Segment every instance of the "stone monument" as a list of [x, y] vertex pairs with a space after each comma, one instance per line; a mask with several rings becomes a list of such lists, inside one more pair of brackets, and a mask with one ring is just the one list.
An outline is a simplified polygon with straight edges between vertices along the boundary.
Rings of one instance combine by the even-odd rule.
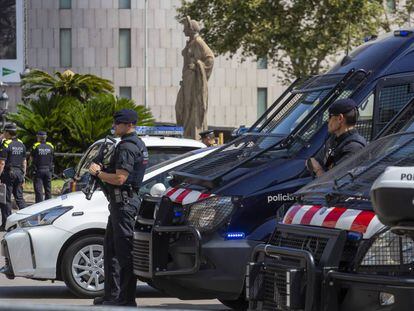
[[214, 54], [199, 34], [200, 28], [199, 23], [187, 16], [183, 22], [184, 26], [184, 35], [189, 38], [182, 52], [184, 62], [182, 73], [182, 80], [180, 83], [180, 89], [177, 98], [175, 107], [177, 124], [184, 127], [184, 136], [187, 137], [197, 139], [200, 132], [207, 130], [208, 93], [208, 80], [212, 72], [214, 61]]

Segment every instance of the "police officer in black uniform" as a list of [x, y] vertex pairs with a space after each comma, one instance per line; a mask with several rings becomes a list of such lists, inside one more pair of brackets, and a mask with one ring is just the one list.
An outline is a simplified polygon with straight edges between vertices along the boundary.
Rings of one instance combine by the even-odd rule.
[[98, 178], [103, 184], [104, 191], [109, 201], [110, 214], [106, 230], [104, 242], [104, 259], [105, 287], [104, 296], [95, 298], [94, 304], [130, 306], [136, 306], [135, 298], [136, 284], [136, 278], [133, 273], [132, 250], [133, 228], [136, 214], [140, 204], [138, 192], [142, 182], [148, 160], [148, 153], [144, 144], [135, 132], [135, 125], [138, 119], [137, 113], [133, 110], [125, 109], [115, 112], [114, 119], [115, 135], [120, 136], [121, 140], [115, 149], [108, 168], [103, 168], [100, 164], [92, 163], [89, 169], [90, 173]]
[[329, 114], [328, 131], [331, 135], [330, 136], [325, 144], [324, 148], [319, 151], [315, 157], [307, 160], [307, 168], [317, 176], [321, 176], [326, 171], [339, 164], [366, 146], [366, 142], [365, 138], [361, 136], [355, 128], [355, 126], [359, 116], [357, 104], [351, 99], [340, 99], [333, 103], [328, 110]]
[[54, 147], [51, 143], [46, 141], [47, 137], [47, 133], [44, 131], [39, 131], [37, 134], [37, 142], [33, 146], [31, 153], [31, 160], [33, 165], [34, 171], [34, 183], [35, 199], [36, 203], [43, 201], [43, 187], [46, 201], [51, 198], [51, 183], [53, 170], [54, 152]]
[[204, 131], [199, 133], [199, 134], [201, 138], [201, 142], [203, 143], [208, 147], [217, 146], [214, 133], [214, 130], [208, 130]]
[[19, 209], [25, 208], [26, 204], [23, 197], [23, 190], [22, 185], [23, 185], [26, 172], [27, 161], [26, 160], [26, 148], [20, 139], [17, 138], [17, 129], [15, 124], [7, 124], [4, 129], [4, 140], [1, 146], [0, 153], [0, 182], [6, 185], [6, 204], [0, 204], [2, 216], [2, 222], [1, 229], [4, 229], [7, 217], [11, 214], [12, 206], [11, 197], [12, 193]]

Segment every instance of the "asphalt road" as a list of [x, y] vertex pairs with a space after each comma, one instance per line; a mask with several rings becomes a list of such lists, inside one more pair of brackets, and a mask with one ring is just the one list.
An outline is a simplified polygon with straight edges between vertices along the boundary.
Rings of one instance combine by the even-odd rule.
[[[2, 274], [0, 274], [0, 308], [2, 303], [24, 304], [61, 305], [79, 305], [88, 306], [92, 305], [92, 300], [88, 299], [81, 299], [73, 295], [67, 288], [63, 282], [38, 281], [21, 278], [17, 278], [13, 280], [9, 280]], [[229, 310], [217, 300], [199, 300], [185, 301], [174, 298], [167, 297], [143, 283], [137, 284], [137, 290], [136, 294], [138, 306], [154, 309], [177, 310]], [[0, 256], [0, 267], [4, 266], [4, 257]], [[3, 236], [3, 233], [0, 233], [0, 240]]]

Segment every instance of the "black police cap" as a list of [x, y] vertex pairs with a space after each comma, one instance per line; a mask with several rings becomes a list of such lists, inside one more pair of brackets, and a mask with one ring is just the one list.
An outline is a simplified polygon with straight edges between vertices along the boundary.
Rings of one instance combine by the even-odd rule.
[[329, 114], [335, 114], [333, 115], [343, 114], [349, 112], [354, 109], [357, 109], [357, 105], [355, 101], [349, 98], [345, 99], [340, 99], [336, 101], [330, 106], [328, 110]]
[[199, 133], [199, 134], [201, 138], [210, 137], [210, 136], [214, 136], [214, 130], [208, 130], [204, 131]]
[[131, 109], [124, 109], [117, 111], [114, 115], [114, 121], [117, 123], [129, 123], [136, 124], [138, 120], [138, 115], [136, 111]]
[[37, 134], [37, 136], [47, 136], [47, 132], [45, 131], [38, 131]]
[[17, 131], [17, 128], [16, 124], [12, 123], [8, 123], [10, 124], [6, 124], [4, 128], [4, 131]]

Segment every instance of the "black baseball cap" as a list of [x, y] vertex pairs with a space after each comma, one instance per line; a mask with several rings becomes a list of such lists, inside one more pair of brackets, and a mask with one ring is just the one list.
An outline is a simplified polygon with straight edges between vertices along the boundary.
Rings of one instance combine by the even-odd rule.
[[10, 124], [6, 124], [4, 128], [4, 131], [9, 131], [13, 132], [17, 131], [17, 127], [15, 123], [8, 123]]
[[208, 130], [204, 131], [199, 133], [199, 134], [201, 138], [209, 137], [213, 137], [214, 135], [214, 130]]
[[333, 115], [337, 115], [342, 114], [349, 112], [354, 109], [357, 109], [358, 107], [356, 103], [353, 99], [347, 98], [345, 99], [340, 99], [336, 101], [330, 106], [328, 110], [329, 114]]
[[117, 123], [124, 123], [128, 124], [129, 123], [136, 124], [138, 120], [138, 115], [136, 111], [131, 109], [124, 109], [117, 111], [114, 115], [114, 122]]

